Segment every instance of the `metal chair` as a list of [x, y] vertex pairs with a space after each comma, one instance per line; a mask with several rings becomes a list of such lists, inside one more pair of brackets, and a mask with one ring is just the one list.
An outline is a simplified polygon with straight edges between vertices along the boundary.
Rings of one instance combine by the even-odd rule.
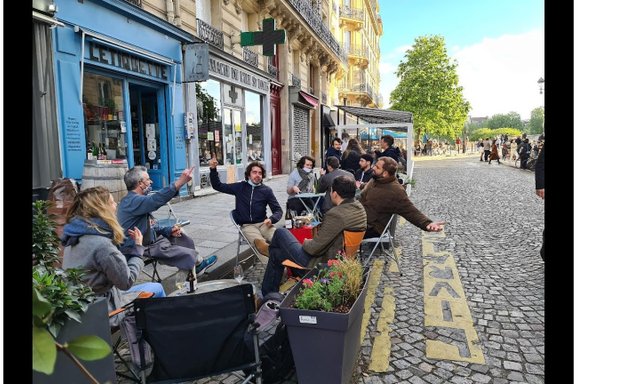
[[347, 258], [355, 258], [361, 246], [364, 235], [366, 231], [364, 228], [350, 228], [343, 231], [343, 238], [344, 250]]
[[230, 211], [230, 219], [232, 223], [237, 229], [239, 234], [239, 238], [237, 244], [237, 252], [236, 263], [239, 263], [240, 247], [243, 245], [247, 245], [253, 252], [260, 262], [266, 265], [268, 261], [268, 257], [260, 253], [254, 244], [250, 243], [248, 239], [245, 236], [240, 225], [236, 222], [234, 216], [235, 210]]
[[[361, 249], [365, 246], [371, 246], [371, 250], [367, 258], [363, 263], [363, 267], [368, 267], [373, 256], [378, 248], [380, 248], [380, 253], [387, 259], [389, 259], [396, 263], [400, 272], [400, 276], [404, 275], [400, 267], [398, 254], [394, 250], [395, 230], [398, 216], [396, 214], [392, 214], [386, 226], [380, 236], [378, 237], [367, 238], [362, 240], [360, 250], [360, 254], [362, 255]], [[388, 245], [387, 249], [384, 245]]]

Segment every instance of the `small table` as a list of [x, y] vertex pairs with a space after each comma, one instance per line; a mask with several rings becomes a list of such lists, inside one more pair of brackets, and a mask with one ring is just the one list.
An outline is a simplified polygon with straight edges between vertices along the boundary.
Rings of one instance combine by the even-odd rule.
[[[235, 286], [239, 284], [236, 280], [232, 279], [220, 279], [214, 280], [201, 282], [197, 284], [197, 290], [192, 294], [197, 294], [215, 291]], [[185, 287], [174, 291], [168, 295], [168, 297], [188, 295], [187, 287]], [[255, 284], [249, 282], [243, 281], [241, 284], [252, 284], [254, 293], [257, 297], [260, 297], [260, 291]]]
[[[313, 215], [316, 220], [321, 221], [320, 213], [318, 207], [321, 199], [326, 193], [299, 193], [289, 198], [298, 198], [308, 213]], [[314, 204], [312, 208], [305, 203], [304, 199], [310, 199], [314, 201]]]

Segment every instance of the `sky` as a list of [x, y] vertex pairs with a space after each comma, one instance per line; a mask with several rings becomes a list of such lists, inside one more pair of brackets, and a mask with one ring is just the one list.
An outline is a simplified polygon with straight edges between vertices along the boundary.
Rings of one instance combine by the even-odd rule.
[[389, 108], [389, 95], [398, 83], [395, 72], [407, 49], [411, 48], [417, 36], [438, 35], [444, 37], [448, 56], [458, 63], [457, 71], [464, 98], [470, 102], [472, 108], [468, 115], [474, 117], [491, 116], [497, 114], [506, 114], [513, 111], [519, 113], [522, 119], [528, 120], [533, 109], [542, 106], [544, 102], [537, 81], [544, 76], [544, 0], [379, 0], [380, 12], [383, 22], [383, 34], [380, 41], [381, 55], [380, 69], [381, 79], [381, 92], [384, 103], [383, 108]]

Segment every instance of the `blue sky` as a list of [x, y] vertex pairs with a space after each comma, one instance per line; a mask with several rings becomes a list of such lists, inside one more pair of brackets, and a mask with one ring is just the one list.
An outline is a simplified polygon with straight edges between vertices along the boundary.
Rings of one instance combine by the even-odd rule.
[[522, 119], [529, 119], [531, 110], [544, 104], [537, 82], [540, 77], [544, 77], [544, 0], [380, 0], [380, 11], [383, 22], [383, 34], [381, 38], [381, 89], [385, 108], [389, 107], [389, 95], [398, 83], [395, 72], [407, 49], [411, 47], [416, 37], [427, 35], [440, 35], [444, 37], [448, 54], [451, 59], [457, 60], [460, 85], [464, 87], [464, 96], [472, 105], [471, 116], [487, 116], [514, 111], [520, 114]]

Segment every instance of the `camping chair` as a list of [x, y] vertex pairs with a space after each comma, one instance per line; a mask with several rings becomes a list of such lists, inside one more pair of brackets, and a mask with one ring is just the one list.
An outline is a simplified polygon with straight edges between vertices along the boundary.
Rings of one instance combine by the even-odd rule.
[[[168, 226], [172, 226], [178, 224], [182, 227], [190, 224], [190, 220], [180, 220], [178, 216], [174, 212], [170, 203], [171, 202], [167, 202], [169, 209], [169, 216], [165, 219], [161, 219], [157, 220], [158, 226], [163, 227]], [[152, 282], [161, 282], [162, 280], [158, 272], [158, 259], [150, 257], [146, 257], [148, 258], [144, 258], [144, 266], [150, 265], [152, 267], [152, 271], [153, 272], [149, 273], [143, 269], [141, 272], [150, 277]], [[154, 217], [151, 214], [150, 217]]]
[[[368, 267], [373, 256], [378, 247], [380, 249], [380, 253], [387, 259], [389, 259], [396, 263], [400, 272], [401, 277], [403, 274], [399, 262], [398, 254], [394, 250], [395, 229], [398, 216], [396, 214], [392, 214], [388, 222], [381, 235], [378, 237], [363, 239], [361, 243], [360, 249], [364, 246], [370, 246], [371, 250], [367, 258], [363, 263], [363, 267]], [[387, 248], [384, 246], [387, 245]]]
[[351, 228], [344, 230], [343, 237], [344, 250], [347, 258], [354, 259], [361, 246], [362, 241], [366, 230], [363, 228]]
[[237, 244], [237, 252], [236, 263], [239, 263], [240, 247], [243, 245], [247, 245], [253, 252], [260, 262], [266, 265], [268, 261], [268, 257], [261, 254], [255, 246], [251, 243], [249, 241], [245, 236], [240, 225], [236, 222], [234, 216], [235, 210], [230, 211], [230, 219], [232, 223], [237, 229], [239, 234], [239, 238]]
[[153, 351], [153, 363], [151, 372], [146, 378], [146, 382], [179, 382], [199, 379], [220, 374], [244, 370], [247, 375], [241, 383], [262, 383], [261, 361], [259, 351], [254, 292], [252, 284], [242, 284], [221, 290], [155, 299], [135, 300], [134, 305], [134, 313], [139, 343], [148, 343]]
[[[127, 337], [123, 337], [123, 333], [121, 329], [121, 324], [120, 324], [111, 328], [112, 342], [112, 349], [113, 353], [122, 364], [131, 376], [122, 371], [116, 370], [116, 375], [130, 380], [136, 383], [141, 383], [141, 376], [127, 360], [122, 355], [123, 339], [128, 339]], [[140, 299], [145, 299], [153, 297], [154, 293], [142, 291], [137, 293], [137, 296], [134, 300], [129, 302], [121, 307], [114, 310], [109, 313], [109, 318], [112, 318], [123, 313], [127, 316], [132, 316], [132, 310], [134, 301]], [[127, 344], [130, 354], [134, 354], [131, 350], [135, 346]]]

